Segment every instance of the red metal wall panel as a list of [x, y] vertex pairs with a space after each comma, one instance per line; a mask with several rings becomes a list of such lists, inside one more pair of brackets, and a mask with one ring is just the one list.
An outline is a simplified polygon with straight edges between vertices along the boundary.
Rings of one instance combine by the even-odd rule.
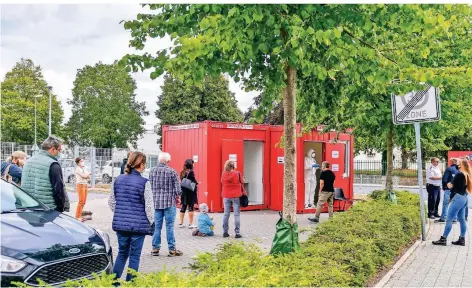
[[207, 141], [205, 133], [206, 128], [204, 123], [197, 123], [186, 125], [163, 126], [162, 151], [170, 153], [171, 157], [171, 162], [168, 164], [179, 173], [183, 168], [184, 163], [186, 159], [193, 159], [195, 155], [198, 157], [198, 161], [194, 165], [194, 170], [198, 184], [198, 196], [199, 203], [206, 201], [205, 193], [208, 188], [207, 174], [205, 173], [207, 164], [207, 156], [206, 141]]

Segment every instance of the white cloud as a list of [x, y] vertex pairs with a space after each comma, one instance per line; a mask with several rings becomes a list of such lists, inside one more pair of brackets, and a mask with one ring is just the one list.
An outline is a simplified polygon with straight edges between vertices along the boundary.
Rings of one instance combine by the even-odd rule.
[[[45, 4], [34, 5], [30, 4], [21, 5], [1, 4], [1, 60], [0, 75], [3, 79], [6, 72], [10, 70], [20, 58], [29, 58], [42, 67], [44, 76], [60, 99], [65, 110], [65, 121], [71, 116], [70, 106], [66, 102], [72, 95], [71, 91], [77, 70], [87, 65], [92, 65], [99, 61], [110, 63], [126, 54], [134, 52], [127, 46], [130, 38], [129, 32], [124, 29], [120, 21], [134, 19], [139, 11], [146, 11], [137, 4], [67, 4], [63, 5]], [[137, 83], [137, 100], [146, 102], [146, 106], [151, 114], [145, 118], [147, 125], [154, 125], [157, 120], [154, 115], [156, 108], [156, 97], [161, 93], [162, 77], [153, 81], [149, 78], [150, 71], [142, 73], [133, 73]], [[245, 111], [252, 103], [252, 99], [256, 94], [255, 92], [247, 93], [241, 90], [236, 83], [230, 80], [230, 89], [235, 93], [241, 110]], [[169, 38], [153, 39], [146, 45], [146, 51], [153, 53], [162, 48], [169, 47], [171, 43]]]

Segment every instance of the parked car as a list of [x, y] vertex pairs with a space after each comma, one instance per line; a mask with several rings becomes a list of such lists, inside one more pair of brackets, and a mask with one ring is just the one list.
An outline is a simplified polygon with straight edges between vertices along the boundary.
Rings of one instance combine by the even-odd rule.
[[[74, 160], [72, 159], [66, 159], [60, 161], [63, 173], [63, 179], [64, 179], [66, 183], [74, 183], [75, 181], [75, 170], [77, 166], [76, 165]], [[100, 168], [97, 163], [96, 165], [95, 163], [95, 182], [99, 182], [102, 180], [102, 176]], [[85, 165], [90, 172], [92, 167], [91, 162], [87, 161], [84, 161]]]
[[105, 272], [111, 275], [113, 263], [112, 251], [108, 234], [85, 224], [65, 214], [50, 209], [26, 191], [1, 179], [1, 287], [9, 287], [14, 286], [13, 282], [19, 282], [29, 286], [42, 286], [38, 279], [48, 285], [58, 286], [69, 280], [75, 280], [92, 277], [92, 273], [98, 273]]
[[122, 161], [116, 161], [108, 160], [102, 168], [102, 179], [103, 183], [111, 183], [114, 179], [120, 175], [121, 171], [121, 169]]

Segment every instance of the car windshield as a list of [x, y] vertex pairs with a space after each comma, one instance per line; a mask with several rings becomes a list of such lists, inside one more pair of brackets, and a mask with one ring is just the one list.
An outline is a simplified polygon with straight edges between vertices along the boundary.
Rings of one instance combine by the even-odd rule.
[[28, 194], [15, 185], [2, 180], [1, 183], [1, 208], [3, 213], [14, 211], [18, 211], [30, 209], [37, 210], [43, 210], [43, 206], [39, 202], [33, 198]]

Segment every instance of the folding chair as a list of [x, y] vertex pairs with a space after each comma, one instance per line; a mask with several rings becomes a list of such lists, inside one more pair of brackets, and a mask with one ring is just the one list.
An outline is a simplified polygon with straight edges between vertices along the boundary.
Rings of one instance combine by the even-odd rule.
[[[344, 193], [342, 188], [335, 188], [334, 191], [334, 200], [343, 201], [343, 207], [341, 211], [345, 211], [345, 205], [347, 201], [352, 202], [345, 198]], [[341, 202], [337, 202], [339, 203], [338, 211], [341, 207]]]

